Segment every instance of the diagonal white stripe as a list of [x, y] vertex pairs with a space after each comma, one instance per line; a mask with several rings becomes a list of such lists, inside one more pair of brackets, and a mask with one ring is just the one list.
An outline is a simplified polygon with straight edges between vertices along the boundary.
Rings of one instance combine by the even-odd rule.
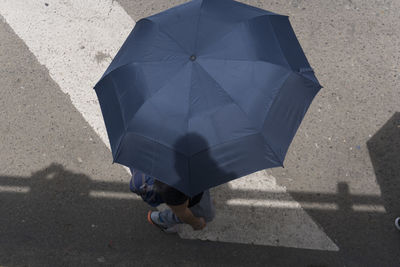
[[101, 76], [131, 30], [135, 23], [117, 2], [113, 0], [88, 0], [82, 1], [78, 0], [60, 1], [52, 0], [46, 1], [47, 5], [42, 1], [6, 0], [1, 0], [0, 5], [0, 13], [18, 35], [23, 39], [31, 51], [37, 58], [39, 62], [47, 67], [53, 80], [58, 83], [62, 91], [70, 96], [71, 101], [101, 138], [108, 147], [109, 143], [96, 95], [92, 88]]
[[[266, 171], [260, 171], [233, 181], [222, 187], [213, 189], [217, 208], [216, 219], [207, 226], [207, 231], [194, 232], [186, 225], [181, 227], [181, 236], [185, 238], [196, 238], [204, 240], [219, 241], [238, 243], [249, 243], [265, 245], [304, 248], [322, 250], [338, 251], [340, 249], [336, 245], [289, 194], [287, 192], [286, 188], [277, 184], [275, 178], [267, 174]], [[252, 193], [261, 191], [264, 192], [277, 192], [281, 193], [272, 200], [264, 200], [254, 199]], [[336, 207], [330, 204], [324, 205], [313, 203], [305, 203], [306, 208], [313, 208], [322, 209], [326, 211], [335, 211]], [[242, 198], [235, 198], [235, 190], [238, 190]], [[242, 193], [247, 193], [244, 197]]]

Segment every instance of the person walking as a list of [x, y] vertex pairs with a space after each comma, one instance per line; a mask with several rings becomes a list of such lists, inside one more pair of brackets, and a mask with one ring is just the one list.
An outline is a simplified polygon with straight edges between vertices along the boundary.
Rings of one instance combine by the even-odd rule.
[[207, 223], [212, 221], [215, 216], [215, 208], [212, 201], [209, 190], [200, 193], [192, 197], [188, 196], [176, 189], [136, 169], [131, 168], [132, 176], [130, 184], [130, 190], [134, 193], [140, 196], [147, 203], [152, 207], [156, 207], [163, 203], [164, 203], [169, 207], [162, 211], [148, 211], [147, 218], [148, 222], [156, 226], [166, 233], [175, 233], [178, 229], [178, 225], [183, 224], [188, 224], [195, 230], [203, 230]]

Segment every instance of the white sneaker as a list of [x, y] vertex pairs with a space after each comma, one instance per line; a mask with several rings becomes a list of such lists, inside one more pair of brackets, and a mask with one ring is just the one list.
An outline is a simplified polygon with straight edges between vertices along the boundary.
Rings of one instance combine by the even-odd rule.
[[158, 211], [148, 211], [147, 219], [149, 222], [150, 223], [154, 225], [160, 229], [164, 232], [169, 234], [172, 233], [177, 233], [178, 231], [178, 225], [174, 225], [170, 227], [166, 226], [165, 224], [161, 222], [159, 216], [160, 212]]

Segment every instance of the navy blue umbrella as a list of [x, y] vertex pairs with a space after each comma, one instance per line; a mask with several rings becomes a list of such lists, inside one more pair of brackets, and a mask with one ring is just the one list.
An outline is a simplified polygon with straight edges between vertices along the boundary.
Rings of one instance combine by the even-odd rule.
[[300, 46], [287, 17], [230, 0], [195, 0], [139, 21], [102, 77], [95, 87], [105, 122], [111, 146], [114, 162], [138, 169], [192, 196], [206, 189], [259, 170], [283, 165], [286, 152], [313, 98], [321, 88]]

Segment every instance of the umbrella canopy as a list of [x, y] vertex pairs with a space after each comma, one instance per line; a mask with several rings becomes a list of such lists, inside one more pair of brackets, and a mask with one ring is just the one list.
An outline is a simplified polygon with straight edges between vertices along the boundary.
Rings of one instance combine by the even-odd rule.
[[288, 148], [313, 98], [321, 88], [300, 46], [287, 17], [230, 0], [194, 0], [137, 22], [133, 30], [100, 80], [95, 87], [107, 129], [114, 161], [140, 170], [174, 187], [190, 196], [209, 188], [262, 169], [282, 166]]

